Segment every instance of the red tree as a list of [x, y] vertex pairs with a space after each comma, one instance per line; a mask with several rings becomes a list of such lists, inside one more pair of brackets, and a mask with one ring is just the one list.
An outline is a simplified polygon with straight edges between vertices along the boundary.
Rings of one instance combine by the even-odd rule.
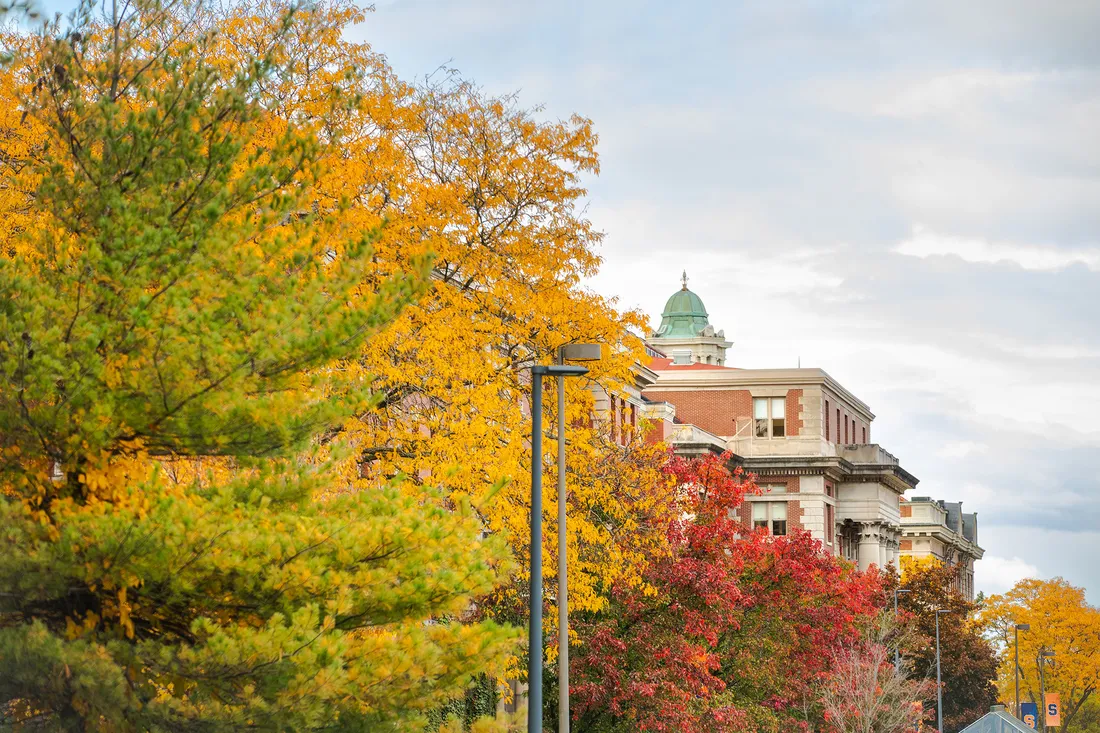
[[770, 537], [763, 530], [747, 533], [732, 513], [756, 487], [751, 478], [727, 471], [724, 457], [693, 459], [671, 458], [666, 467], [683, 489], [683, 505], [668, 520], [669, 551], [651, 562], [640, 586], [614, 588], [611, 610], [576, 626], [582, 643], [574, 654], [573, 705], [576, 731], [644, 730], [649, 731], [807, 730], [821, 715], [814, 684], [826, 673], [835, 648], [858, 637], [858, 627], [872, 618], [882, 594], [878, 577], [855, 572], [848, 564], [829, 555], [806, 533], [797, 531], [786, 537]]

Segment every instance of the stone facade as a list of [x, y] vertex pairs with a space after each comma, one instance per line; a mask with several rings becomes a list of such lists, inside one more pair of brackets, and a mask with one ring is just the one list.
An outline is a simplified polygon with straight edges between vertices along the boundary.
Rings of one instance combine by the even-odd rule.
[[897, 563], [902, 545], [902, 495], [917, 485], [917, 479], [902, 468], [897, 458], [870, 440], [874, 415], [869, 407], [822, 369], [737, 369], [726, 367], [723, 348], [720, 361], [678, 360], [667, 356], [672, 341], [667, 335], [678, 327], [668, 314], [691, 308], [691, 327], [701, 334], [710, 326], [702, 301], [685, 287], [663, 313], [662, 328], [649, 340], [650, 368], [657, 378], [642, 390], [642, 398], [674, 418], [666, 433], [675, 450], [686, 454], [730, 452], [731, 462], [756, 475], [764, 494], [748, 499], [739, 516], [746, 529], [763, 525], [774, 531], [806, 530], [830, 551], [854, 561], [861, 569]]
[[934, 500], [929, 497], [914, 497], [901, 505], [902, 540], [901, 545], [901, 554], [918, 560], [930, 557], [957, 568], [956, 583], [957, 589], [968, 598], [974, 599], [974, 563], [985, 554], [977, 540], [977, 513], [962, 513], [962, 503]]

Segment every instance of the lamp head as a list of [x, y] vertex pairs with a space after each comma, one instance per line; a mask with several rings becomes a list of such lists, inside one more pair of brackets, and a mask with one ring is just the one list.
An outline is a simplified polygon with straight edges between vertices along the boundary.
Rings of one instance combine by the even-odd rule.
[[536, 374], [556, 376], [582, 376], [588, 373], [588, 369], [585, 367], [569, 365], [537, 365], [532, 368], [532, 372]]
[[559, 358], [562, 362], [567, 361], [599, 361], [602, 357], [602, 345], [597, 343], [581, 344], [575, 343], [573, 344], [566, 344], [559, 347]]

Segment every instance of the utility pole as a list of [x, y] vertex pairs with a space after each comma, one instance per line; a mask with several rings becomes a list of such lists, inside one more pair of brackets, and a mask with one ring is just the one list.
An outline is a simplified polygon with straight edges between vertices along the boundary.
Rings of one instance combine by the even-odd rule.
[[1014, 670], [1015, 682], [1015, 714], [1017, 718], [1022, 718], [1020, 703], [1019, 680], [1019, 631], [1030, 631], [1030, 624], [1014, 624], [1015, 634], [1015, 666]]
[[943, 707], [942, 694], [941, 671], [941, 662], [939, 620], [941, 614], [950, 613], [949, 609], [938, 609], [935, 611], [936, 633], [936, 658], [937, 690], [937, 727], [938, 733], [943, 733]]
[[1053, 658], [1056, 653], [1052, 650], [1040, 649], [1038, 660], [1040, 669], [1040, 699], [1038, 707], [1041, 709], [1040, 719], [1042, 723], [1042, 729], [1043, 733], [1047, 733], [1047, 707], [1045, 697], [1045, 667], [1048, 658]]
[[[893, 596], [895, 621], [897, 620], [898, 612], [898, 595], [901, 593], [909, 593], [910, 589], [903, 589], [895, 588]], [[895, 643], [895, 670], [900, 669], [900, 643]]]

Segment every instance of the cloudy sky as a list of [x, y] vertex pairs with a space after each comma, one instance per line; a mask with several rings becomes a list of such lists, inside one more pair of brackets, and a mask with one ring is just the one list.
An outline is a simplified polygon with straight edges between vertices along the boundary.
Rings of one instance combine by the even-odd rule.
[[729, 363], [749, 367], [820, 366], [869, 403], [877, 414], [873, 437], [922, 480], [914, 494], [955, 499], [979, 514], [979, 537], [988, 554], [978, 569], [978, 589], [999, 593], [1023, 575], [1064, 576], [1100, 603], [1100, 120], [1100, 2], [998, 0], [679, 2], [472, 0], [384, 0], [355, 35], [370, 41], [406, 79], [448, 63], [496, 94], [518, 90], [523, 105], [543, 104], [546, 118], [580, 113], [593, 119], [601, 139], [602, 175], [590, 181], [590, 218], [606, 232], [604, 271], [590, 286], [656, 316], [685, 268], [715, 323], [735, 342]]

